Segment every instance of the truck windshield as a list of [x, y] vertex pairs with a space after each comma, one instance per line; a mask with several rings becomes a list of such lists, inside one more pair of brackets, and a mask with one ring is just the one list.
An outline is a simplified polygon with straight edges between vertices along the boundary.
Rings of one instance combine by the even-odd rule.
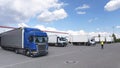
[[60, 37], [59, 40], [62, 41], [66, 41], [67, 39], [63, 37]]
[[34, 42], [37, 43], [43, 43], [48, 42], [48, 38], [46, 37], [41, 37], [37, 36], [35, 37], [34, 38]]

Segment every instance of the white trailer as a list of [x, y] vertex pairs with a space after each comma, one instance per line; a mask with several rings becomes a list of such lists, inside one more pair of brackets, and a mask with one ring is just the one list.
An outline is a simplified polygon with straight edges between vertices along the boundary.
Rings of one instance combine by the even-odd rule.
[[48, 43], [49, 45], [58, 46], [62, 46], [62, 47], [66, 46], [68, 42], [66, 38], [64, 37], [63, 37], [56, 35], [48, 35], [48, 40], [49, 38]]
[[106, 42], [108, 43], [112, 43], [113, 41], [113, 37], [109, 36], [106, 37]]
[[100, 42], [100, 38], [99, 37], [95, 37], [95, 42]]
[[100, 37], [100, 41], [101, 41], [105, 42], [105, 38], [106, 37], [102, 36]]
[[70, 36], [71, 38], [70, 42], [76, 45], [80, 45], [80, 44], [84, 45], [88, 45], [92, 43], [91, 42], [93, 43], [93, 41], [96, 42], [93, 40], [91, 39], [94, 39], [87, 35], [72, 35]]

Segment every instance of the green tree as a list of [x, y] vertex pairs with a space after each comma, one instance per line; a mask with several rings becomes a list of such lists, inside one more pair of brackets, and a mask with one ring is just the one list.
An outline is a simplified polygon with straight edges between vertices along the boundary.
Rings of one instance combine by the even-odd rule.
[[117, 41], [116, 36], [113, 32], [112, 36], [115, 43]]

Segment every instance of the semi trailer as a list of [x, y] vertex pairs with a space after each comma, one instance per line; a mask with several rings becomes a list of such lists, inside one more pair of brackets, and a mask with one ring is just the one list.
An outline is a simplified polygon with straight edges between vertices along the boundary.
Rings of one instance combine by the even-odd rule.
[[106, 43], [110, 43], [114, 42], [114, 41], [112, 36], [106, 36], [105, 39], [106, 39]]
[[100, 37], [96, 36], [95, 38], [95, 42], [98, 43], [100, 42]]
[[87, 35], [71, 35], [70, 38], [70, 43], [72, 43], [74, 45], [94, 45], [95, 43], [94, 37], [91, 37]]
[[105, 42], [106, 40], [105, 41], [105, 36], [101, 36], [100, 38], [100, 42], [101, 41]]
[[114, 42], [113, 37], [111, 36], [102, 36], [100, 37], [96, 36], [95, 39], [96, 42], [101, 42], [102, 41], [106, 43], [110, 43]]
[[48, 40], [49, 45], [54, 46], [65, 47], [67, 45], [68, 41], [67, 41], [66, 37], [64, 37], [56, 35], [48, 35], [49, 42]]
[[14, 53], [16, 53], [19, 54], [17, 53], [23, 54], [27, 56], [34, 56], [47, 55], [48, 53], [48, 37], [46, 33], [38, 29], [34, 28], [17, 28], [12, 30], [11, 30], [0, 34], [0, 42], [1, 48], [9, 50], [12, 50], [16, 52]]

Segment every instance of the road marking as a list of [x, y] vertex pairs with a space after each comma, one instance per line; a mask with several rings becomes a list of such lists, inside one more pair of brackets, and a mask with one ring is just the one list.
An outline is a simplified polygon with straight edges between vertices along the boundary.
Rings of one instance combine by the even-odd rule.
[[80, 61], [70, 60], [68, 60], [63, 63], [67, 64], [76, 64]]

